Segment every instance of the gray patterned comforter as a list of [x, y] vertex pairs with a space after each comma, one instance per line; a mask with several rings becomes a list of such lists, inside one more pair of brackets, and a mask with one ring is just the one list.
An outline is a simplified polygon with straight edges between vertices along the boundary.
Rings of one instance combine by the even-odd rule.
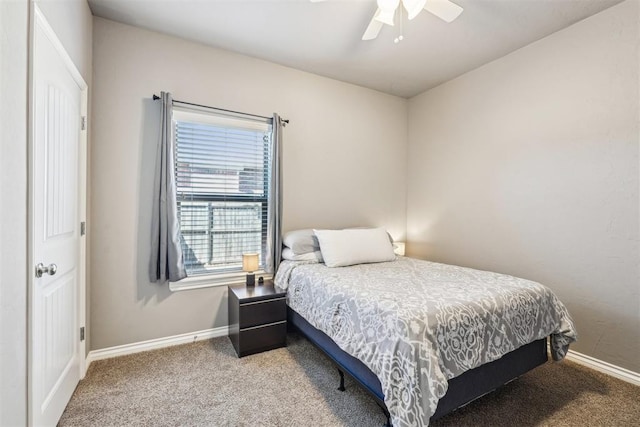
[[437, 407], [438, 401], [447, 391], [448, 380], [478, 366], [494, 360], [523, 345], [550, 335], [552, 355], [555, 360], [561, 360], [576, 337], [573, 323], [566, 309], [549, 288], [537, 283], [501, 274], [401, 257], [395, 261], [330, 269], [321, 263], [282, 261], [275, 279], [277, 285], [288, 290], [288, 304], [311, 324], [332, 338], [340, 348], [363, 362], [380, 380], [393, 425], [397, 427], [412, 426], [426, 426]]

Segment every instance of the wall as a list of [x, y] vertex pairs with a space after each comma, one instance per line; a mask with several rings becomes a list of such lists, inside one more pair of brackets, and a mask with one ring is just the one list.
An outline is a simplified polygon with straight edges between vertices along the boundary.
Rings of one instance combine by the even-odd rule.
[[0, 101], [0, 207], [0, 385], [0, 425], [25, 425], [26, 421], [27, 319], [26, 315], [27, 299], [27, 222], [27, 97], [29, 12], [28, 1], [0, 2]]
[[[32, 271], [28, 261], [28, 238], [27, 229], [28, 199], [28, 95], [29, 17], [30, 2], [26, 0], [0, 1], [0, 57], [1, 61], [0, 88], [0, 122], [0, 183], [1, 187], [0, 208], [0, 385], [0, 425], [27, 425], [27, 290], [28, 278]], [[46, 17], [88, 83], [91, 77], [91, 54], [92, 18], [87, 2], [83, 0], [37, 2]]]
[[284, 198], [284, 230], [306, 227], [341, 227], [359, 225], [385, 226], [397, 238], [404, 238], [406, 215], [405, 207], [406, 121], [406, 100], [244, 56], [102, 19], [94, 18], [94, 89], [91, 170], [91, 297], [92, 350], [227, 325], [226, 286], [170, 293], [167, 284], [150, 283], [147, 277], [149, 250], [151, 196], [158, 131], [159, 104], [150, 97], [164, 90], [172, 93], [176, 99], [264, 115], [276, 112], [291, 121], [284, 134], [283, 164]]
[[86, 0], [36, 0], [35, 2], [42, 12], [60, 40], [82, 76], [89, 85], [92, 75], [92, 31], [93, 19], [91, 11]]
[[506, 273], [539, 281], [553, 289], [570, 309], [580, 335], [574, 350], [640, 373], [639, 184], [639, 47], [638, 2], [627, 1], [409, 100], [408, 194], [407, 220], [408, 254], [418, 257]]

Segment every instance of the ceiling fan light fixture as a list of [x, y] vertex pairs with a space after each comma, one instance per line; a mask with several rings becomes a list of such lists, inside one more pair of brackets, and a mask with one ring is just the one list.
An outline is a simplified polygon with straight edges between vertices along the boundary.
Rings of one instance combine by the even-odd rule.
[[425, 6], [427, 0], [402, 0], [402, 3], [408, 15], [408, 19], [411, 20], [415, 18]]

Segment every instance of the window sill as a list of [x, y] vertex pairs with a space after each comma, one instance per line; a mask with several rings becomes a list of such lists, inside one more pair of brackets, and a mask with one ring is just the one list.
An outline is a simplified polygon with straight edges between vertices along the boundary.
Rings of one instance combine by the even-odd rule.
[[[242, 272], [236, 272], [234, 273], [222, 274], [188, 277], [178, 282], [170, 282], [169, 285], [170, 290], [174, 292], [204, 288], [230, 285], [237, 284], [241, 284], [246, 282], [246, 273]], [[272, 275], [268, 274], [263, 271], [255, 271], [256, 282], [261, 275], [266, 280], [271, 280]]]

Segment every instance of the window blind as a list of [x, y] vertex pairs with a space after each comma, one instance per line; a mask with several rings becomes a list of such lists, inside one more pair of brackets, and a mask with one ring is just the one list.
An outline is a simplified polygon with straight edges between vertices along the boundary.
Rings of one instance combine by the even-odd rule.
[[189, 276], [204, 274], [225, 273], [242, 270], [242, 253], [259, 253], [260, 267], [264, 268], [269, 192], [269, 177], [271, 129], [267, 123], [257, 123], [253, 120], [229, 119], [206, 113], [193, 113], [183, 114], [174, 110], [175, 139], [176, 143], [175, 170], [178, 208], [185, 265]]

